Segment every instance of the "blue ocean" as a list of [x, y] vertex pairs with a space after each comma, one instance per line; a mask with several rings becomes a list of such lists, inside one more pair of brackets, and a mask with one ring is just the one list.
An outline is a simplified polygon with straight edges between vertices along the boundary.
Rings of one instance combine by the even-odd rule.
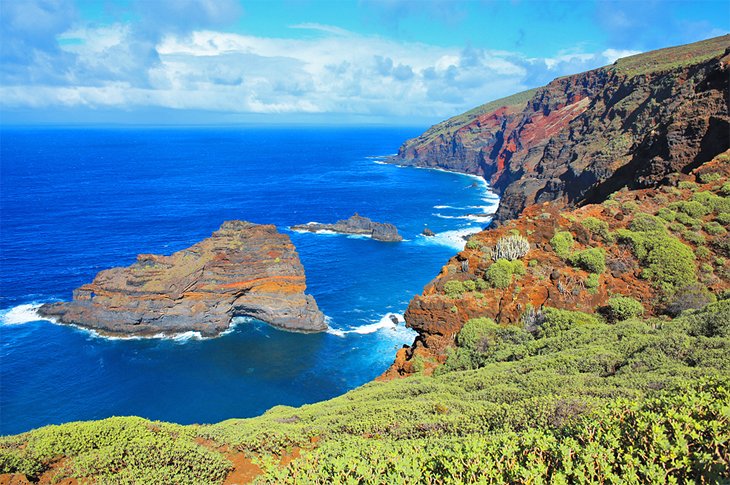
[[[390, 365], [398, 348], [412, 341], [414, 334], [404, 326], [402, 314], [409, 302], [464, 243], [463, 236], [482, 227], [489, 221], [471, 214], [494, 211], [498, 200], [480, 179], [445, 172], [384, 165], [381, 157], [394, 153], [403, 141], [422, 132], [425, 127], [321, 128], [77, 128], [4, 128], [0, 131], [0, 434], [12, 434], [49, 424], [127, 414], [181, 423], [209, 423], [235, 417], [252, 417], [277, 404], [300, 405], [334, 397], [377, 377]], [[330, 332], [310, 335], [284, 332], [254, 320], [242, 319], [223, 337], [201, 340], [187, 334], [165, 339], [107, 339], [84, 330], [40, 320], [33, 310], [43, 302], [71, 299], [72, 289], [91, 281], [99, 270], [133, 263], [138, 253], [171, 254], [207, 237], [228, 219], [274, 224], [293, 239], [306, 271], [308, 288], [329, 320]], [[384, 243], [358, 237], [291, 232], [289, 226], [314, 221], [331, 223], [357, 212], [378, 221], [394, 223], [406, 240], [401, 243]], [[424, 226], [436, 232], [436, 237], [421, 236]]]

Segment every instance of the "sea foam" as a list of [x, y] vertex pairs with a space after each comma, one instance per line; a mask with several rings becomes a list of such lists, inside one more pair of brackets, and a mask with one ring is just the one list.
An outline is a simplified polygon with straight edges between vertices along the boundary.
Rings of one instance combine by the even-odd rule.
[[40, 316], [36, 311], [43, 305], [39, 303], [32, 303], [28, 304], [22, 304], [0, 312], [0, 320], [3, 324], [10, 325], [17, 325], [42, 320], [48, 320], [45, 318]]

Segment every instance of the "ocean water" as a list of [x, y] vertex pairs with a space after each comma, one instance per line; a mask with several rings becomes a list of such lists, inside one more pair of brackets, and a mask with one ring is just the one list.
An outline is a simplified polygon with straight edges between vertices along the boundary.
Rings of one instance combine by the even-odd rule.
[[[414, 333], [404, 327], [402, 313], [409, 302], [464, 243], [463, 235], [481, 228], [489, 221], [469, 214], [494, 211], [498, 200], [479, 179], [452, 173], [384, 165], [381, 157], [395, 152], [402, 141], [423, 132], [423, 128], [239, 128], [2, 128], [0, 138], [0, 434], [16, 433], [49, 424], [127, 414], [182, 423], [209, 423], [235, 417], [252, 417], [277, 404], [299, 405], [334, 397], [375, 378], [391, 364], [396, 350], [413, 339]], [[70, 299], [73, 289], [91, 280], [101, 269], [132, 264], [137, 253], [173, 253], [208, 236], [229, 218], [276, 224], [296, 245], [307, 274], [308, 288], [332, 326], [329, 333], [309, 335], [282, 332], [252, 319], [238, 319], [230, 332], [218, 338], [203, 340], [184, 334], [172, 339], [106, 339], [83, 330], [38, 319], [33, 309], [43, 302]], [[367, 238], [292, 232], [287, 227], [312, 221], [331, 222], [356, 213], [396, 225], [406, 240], [401, 243], [381, 243]], [[419, 235], [426, 225], [438, 234], [431, 239]], [[396, 315], [400, 324], [394, 325], [388, 315]]]

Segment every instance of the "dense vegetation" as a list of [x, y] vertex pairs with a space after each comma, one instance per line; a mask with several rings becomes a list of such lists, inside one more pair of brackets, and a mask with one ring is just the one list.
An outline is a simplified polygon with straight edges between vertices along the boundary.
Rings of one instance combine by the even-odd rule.
[[[730, 300], [723, 299], [700, 310], [692, 310], [673, 320], [626, 320], [610, 324], [593, 315], [551, 309], [535, 328], [498, 325], [488, 319], [475, 319], [461, 329], [454, 352], [435, 377], [417, 376], [402, 380], [371, 383], [332, 400], [299, 408], [275, 407], [259, 418], [229, 421], [207, 426], [181, 426], [132, 418], [113, 418], [96, 422], [52, 426], [0, 440], [0, 471], [38, 478], [45, 472], [57, 480], [67, 476], [107, 483], [220, 483], [231, 466], [222, 449], [248, 452], [265, 470], [259, 480], [279, 483], [453, 483], [485, 481], [531, 483], [600, 481], [636, 483], [696, 480], [709, 484], [728, 477], [730, 454]], [[302, 456], [284, 468], [274, 456], [302, 447]]]

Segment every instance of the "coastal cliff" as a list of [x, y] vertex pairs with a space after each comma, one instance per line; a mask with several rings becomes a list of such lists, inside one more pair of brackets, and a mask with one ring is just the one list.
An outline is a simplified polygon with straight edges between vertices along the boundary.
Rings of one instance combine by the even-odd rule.
[[[550, 318], [568, 322], [592, 321], [593, 315], [610, 315], [612, 303], [628, 301], [647, 315], [671, 314], [702, 306], [730, 287], [730, 276], [727, 272], [729, 188], [726, 184], [730, 170], [730, 35], [692, 44], [629, 57], [604, 68], [556, 80], [544, 87], [499, 100], [435, 126], [419, 137], [406, 142], [392, 161], [400, 164], [446, 168], [484, 176], [502, 196], [493, 228], [476, 234], [409, 305], [405, 315], [407, 326], [419, 332], [413, 344], [398, 351], [395, 363], [382, 377], [388, 378], [433, 370], [446, 362], [457, 345], [458, 335], [468, 321], [485, 317], [501, 325], [536, 327]], [[518, 258], [502, 258], [494, 254], [499, 244], [511, 237], [519, 238], [528, 249]]]
[[730, 34], [693, 44], [660, 50], [621, 59], [610, 66], [554, 80], [546, 86], [495, 101], [434, 126], [422, 135], [404, 143], [390, 161], [398, 164], [441, 168], [484, 176], [502, 197], [494, 220], [496, 225], [516, 217], [531, 204], [553, 201], [572, 207], [589, 202], [601, 202], [612, 193], [624, 187], [631, 189], [654, 187], [664, 182], [671, 172], [687, 173], [730, 146], [729, 86]]
[[92, 282], [74, 290], [73, 301], [42, 305], [38, 312], [43, 316], [53, 318], [60, 322], [93, 329], [105, 334], [140, 335], [168, 334], [195, 331], [204, 336], [215, 336], [226, 330], [234, 316], [250, 316], [285, 330], [315, 332], [326, 330], [324, 318], [312, 296], [304, 293], [306, 286], [304, 270], [296, 251], [288, 236], [279, 233], [273, 225], [259, 225], [242, 221], [227, 221], [209, 238], [169, 256], [143, 254], [129, 267], [111, 269], [100, 272]]

